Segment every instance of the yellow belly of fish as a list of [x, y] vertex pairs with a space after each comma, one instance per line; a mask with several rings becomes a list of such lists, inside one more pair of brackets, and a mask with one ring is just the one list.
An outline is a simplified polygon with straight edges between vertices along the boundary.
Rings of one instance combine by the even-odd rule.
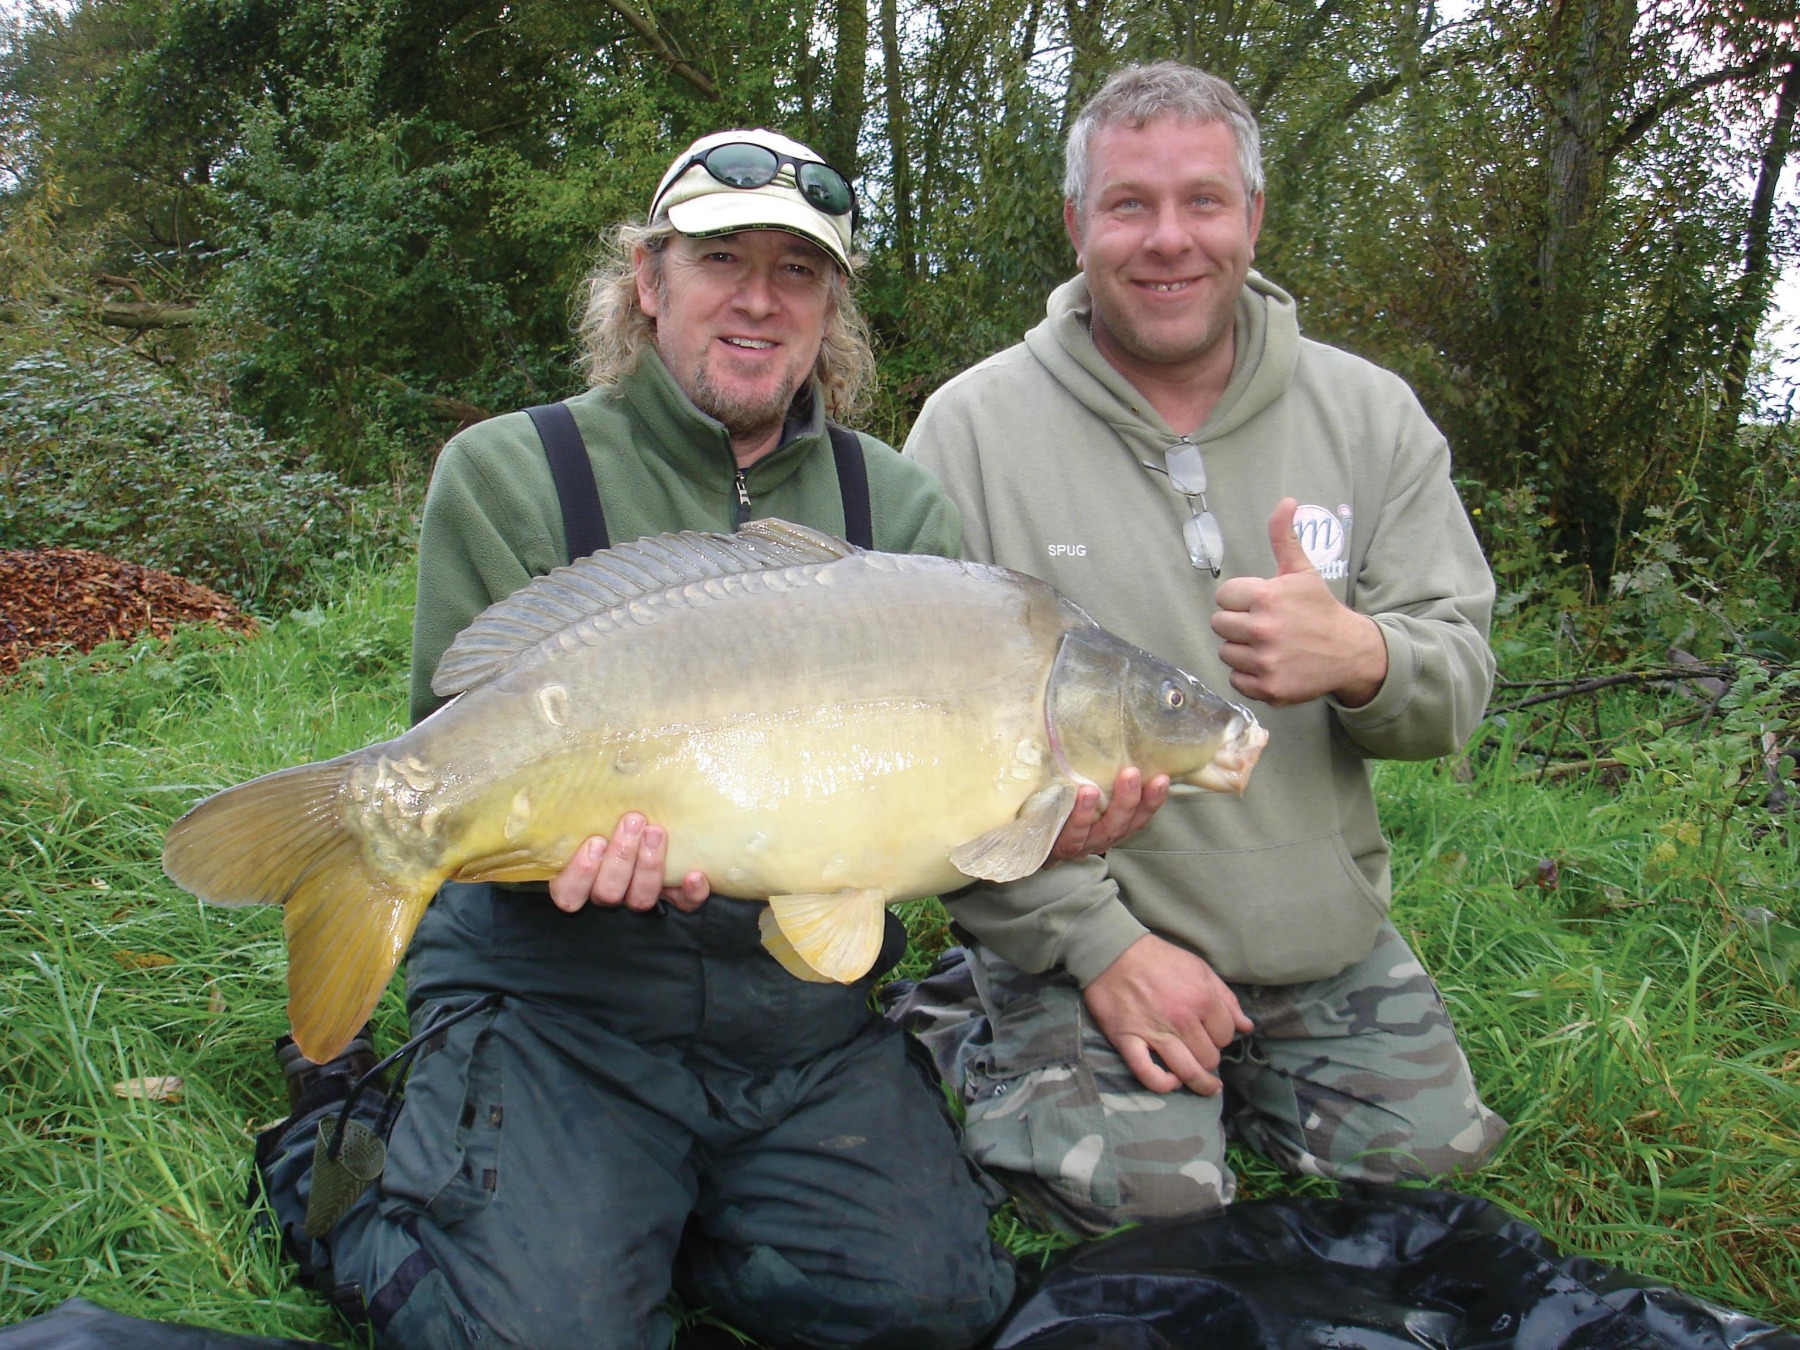
[[716, 893], [742, 898], [858, 889], [883, 891], [893, 900], [934, 893], [968, 880], [947, 860], [950, 849], [1011, 819], [1049, 774], [1041, 730], [1006, 714], [959, 715], [940, 708], [863, 702], [614, 735], [528, 765], [463, 816], [467, 827], [459, 876], [517, 880], [554, 875], [587, 836], [610, 833], [621, 812], [635, 809], [669, 830], [668, 881], [701, 869]]

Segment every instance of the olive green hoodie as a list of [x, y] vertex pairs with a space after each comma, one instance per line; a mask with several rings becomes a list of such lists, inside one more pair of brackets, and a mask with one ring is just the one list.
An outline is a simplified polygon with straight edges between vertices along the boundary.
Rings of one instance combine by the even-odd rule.
[[1250, 704], [1271, 735], [1243, 798], [1207, 793], [1173, 798], [1144, 830], [1104, 856], [1061, 865], [1008, 885], [976, 884], [952, 898], [955, 918], [1002, 956], [1029, 971], [1061, 966], [1086, 985], [1148, 929], [1186, 945], [1232, 982], [1284, 984], [1330, 976], [1367, 955], [1390, 902], [1390, 872], [1369, 778], [1369, 758], [1426, 758], [1457, 750], [1479, 722], [1494, 673], [1486, 636], [1494, 592], [1491, 577], [1450, 479], [1447, 445], [1404, 383], [1389, 372], [1300, 335], [1292, 299], [1252, 272], [1236, 310], [1234, 373], [1219, 403], [1193, 438], [1206, 463], [1208, 503], [1224, 530], [1224, 573], [1218, 580], [1190, 565], [1181, 534], [1191, 506], [1167, 481], [1163, 457], [1179, 438], [1091, 342], [1087, 286], [1079, 276], [1051, 294], [1047, 318], [1019, 343], [956, 377], [926, 401], [905, 452], [936, 472], [962, 512], [964, 555], [1042, 576], [1113, 631], [1233, 696], [1209, 623], [1217, 586], [1233, 575], [1273, 575], [1267, 518], [1284, 495], [1302, 503], [1297, 527], [1311, 559], [1341, 600], [1377, 620], [1388, 647], [1389, 674], [1374, 700], [1351, 711], [1326, 698], [1286, 709]]
[[[479, 424], [457, 435], [444, 448], [434, 469], [423, 513], [413, 643], [411, 707], [415, 721], [439, 706], [429, 682], [445, 649], [478, 613], [534, 577], [569, 562], [558, 498], [542, 444], [528, 415], [517, 411]], [[592, 389], [567, 401], [588, 451], [612, 543], [683, 529], [731, 532], [737, 527], [740, 502], [729, 432], [688, 400], [653, 349], [645, 349], [636, 369], [615, 385]], [[779, 517], [836, 534], [844, 533], [842, 494], [815, 388], [809, 386], [798, 395], [777, 448], [744, 472], [751, 518]], [[958, 531], [956, 513], [929, 474], [873, 437], [862, 436], [875, 547], [884, 551], [956, 554]]]

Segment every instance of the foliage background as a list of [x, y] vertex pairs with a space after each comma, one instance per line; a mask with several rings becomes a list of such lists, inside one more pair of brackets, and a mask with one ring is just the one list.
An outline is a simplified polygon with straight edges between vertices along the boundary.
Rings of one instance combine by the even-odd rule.
[[[866, 207], [867, 307], [881, 341], [881, 387], [864, 421], [898, 440], [921, 399], [948, 375], [1017, 338], [1073, 263], [1059, 214], [1061, 133], [1084, 93], [1124, 59], [1182, 56], [1234, 80], [1263, 119], [1270, 188], [1259, 266], [1298, 296], [1307, 330], [1403, 372], [1450, 436], [1464, 472], [1493, 490], [1531, 487], [1560, 549], [1605, 586], [1617, 547], [1655, 509], [1704, 502], [1716, 531], [1759, 471], [1792, 471], [1791, 388], [1771, 382], [1758, 337], [1798, 236], [1789, 162], [1800, 71], [1792, 6], [1743, 0], [1215, 0], [1199, 5], [1151, 0], [724, 0], [647, 6], [624, 0], [32, 0], [8, 19], [0, 54], [0, 279], [13, 321], [54, 310], [134, 323], [134, 347], [203, 351], [231, 408], [352, 485], [420, 473], [447, 434], [474, 417], [573, 391], [570, 301], [604, 227], [640, 211], [674, 147], [721, 125], [772, 125], [798, 134], [857, 176]], [[1794, 599], [1795, 560], [1787, 549], [1765, 559], [1776, 594]], [[1700, 520], [1685, 519], [1681, 542], [1710, 554]]]

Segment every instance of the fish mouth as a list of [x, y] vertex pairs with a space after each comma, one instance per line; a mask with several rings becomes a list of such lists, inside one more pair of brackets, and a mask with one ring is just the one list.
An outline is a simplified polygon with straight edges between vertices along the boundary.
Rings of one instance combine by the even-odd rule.
[[1194, 774], [1186, 776], [1171, 788], [1186, 787], [1191, 789], [1233, 793], [1241, 797], [1247, 786], [1252, 772], [1268, 739], [1268, 731], [1255, 720], [1234, 717], [1220, 750], [1209, 763]]

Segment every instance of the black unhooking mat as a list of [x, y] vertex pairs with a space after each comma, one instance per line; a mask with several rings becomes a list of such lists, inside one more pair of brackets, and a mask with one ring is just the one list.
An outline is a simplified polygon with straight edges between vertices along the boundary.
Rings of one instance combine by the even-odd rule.
[[1563, 1256], [1539, 1232], [1490, 1202], [1442, 1190], [1346, 1185], [1339, 1199], [1287, 1197], [1241, 1203], [1211, 1217], [1145, 1226], [1070, 1250], [1054, 1262], [1018, 1301], [988, 1344], [995, 1350], [1495, 1350], [1800, 1350], [1800, 1336], [1589, 1259]]

